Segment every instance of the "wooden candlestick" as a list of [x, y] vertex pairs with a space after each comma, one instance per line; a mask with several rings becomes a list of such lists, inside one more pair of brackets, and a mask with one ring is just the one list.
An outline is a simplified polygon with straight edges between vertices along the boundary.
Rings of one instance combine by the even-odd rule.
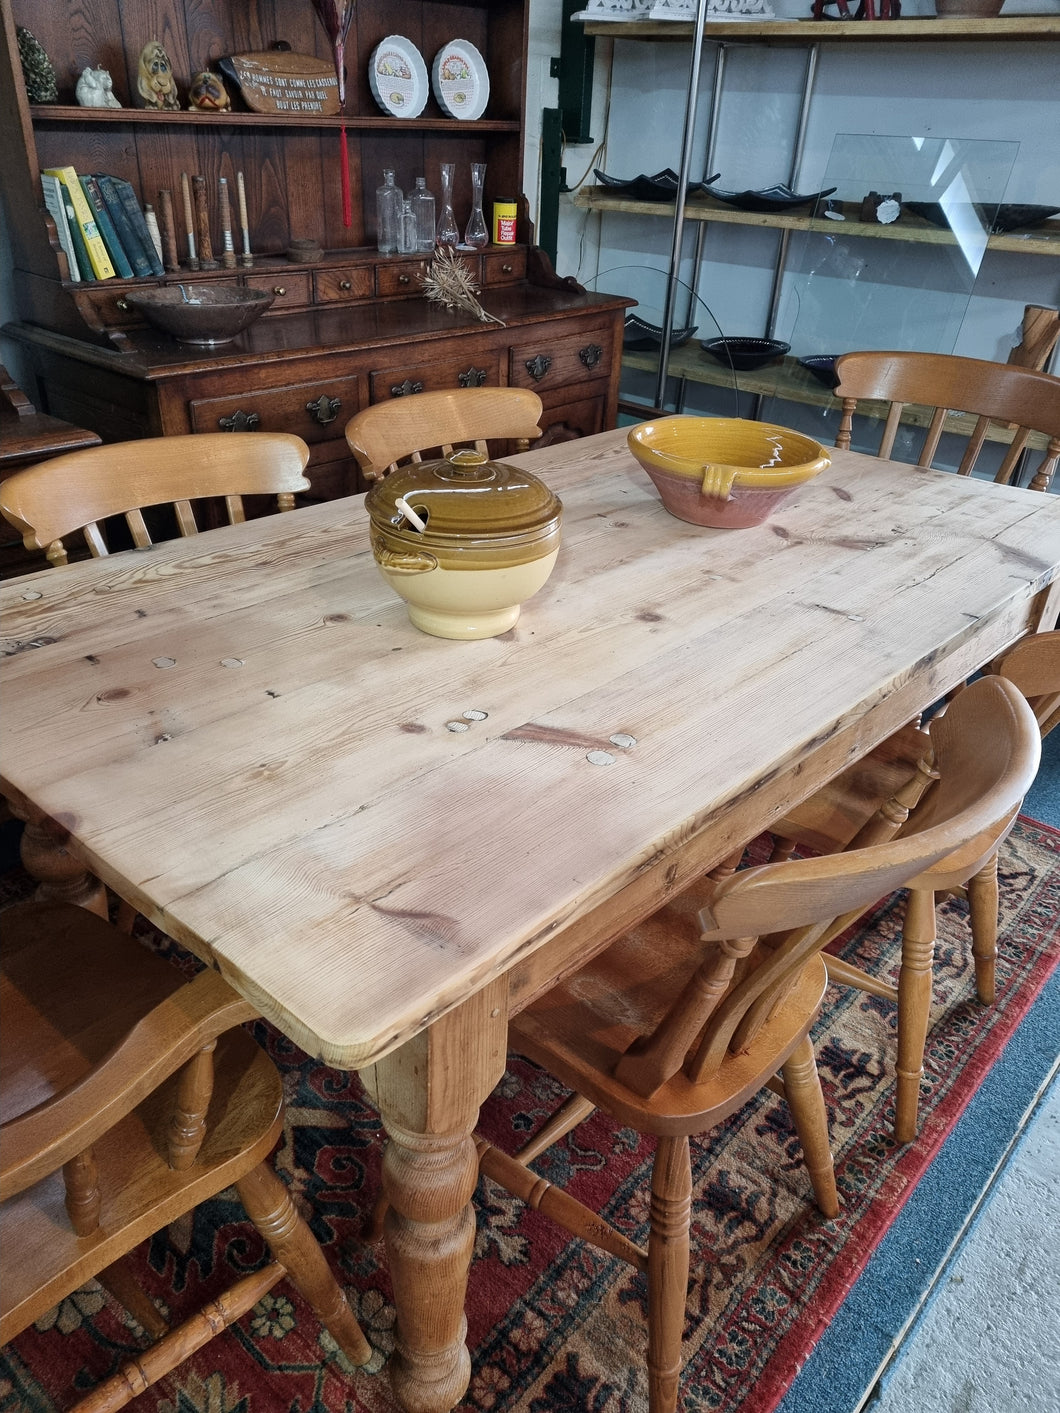
[[167, 272], [179, 272], [179, 263], [172, 197], [171, 190], [165, 189], [159, 191], [159, 211], [160, 225], [163, 243], [163, 259], [164, 267]]
[[228, 183], [226, 177], [219, 177], [219, 207], [222, 237], [222, 263], [225, 269], [234, 269], [236, 265], [236, 257], [233, 243], [231, 210]]
[[187, 172], [181, 172], [181, 180], [185, 228], [188, 250], [187, 264], [190, 269], [197, 270], [201, 267], [197, 254], [194, 224], [189, 178]]
[[237, 190], [239, 214], [242, 236], [242, 253], [240, 257], [240, 263], [245, 266], [253, 266], [253, 256], [251, 251], [245, 187], [243, 174], [240, 170], [237, 174]]
[[201, 174], [192, 177], [192, 184], [200, 267], [205, 270], [219, 268], [219, 262], [213, 257], [206, 184], [206, 179]]

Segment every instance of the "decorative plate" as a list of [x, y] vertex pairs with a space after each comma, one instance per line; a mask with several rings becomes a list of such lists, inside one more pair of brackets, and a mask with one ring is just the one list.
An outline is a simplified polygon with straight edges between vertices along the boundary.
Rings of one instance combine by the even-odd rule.
[[[599, 169], [593, 169], [598, 183], [615, 194], [627, 195], [636, 200], [675, 200], [680, 180], [679, 174], [672, 169], [666, 168], [651, 176], [641, 174], [630, 180], [619, 179], [609, 176]], [[687, 190], [688, 197], [707, 192], [709, 184], [702, 182], [689, 182]], [[716, 174], [707, 180], [712, 182], [718, 179]]]
[[832, 187], [819, 192], [799, 194], [794, 192], [787, 185], [777, 185], [764, 189], [735, 192], [708, 187], [705, 193], [723, 203], [745, 211], [760, 212], [777, 212], [812, 204], [831, 196], [838, 188]]
[[[623, 346], [632, 351], [651, 351], [660, 349], [662, 340], [662, 328], [642, 319], [635, 315], [627, 315], [625, 319]], [[685, 344], [697, 331], [697, 325], [681, 328], [674, 328], [671, 332], [670, 347], [675, 348]]]
[[369, 81], [373, 96], [383, 111], [393, 116], [412, 118], [418, 116], [426, 105], [430, 90], [426, 65], [417, 48], [407, 39], [398, 35], [391, 35], [383, 39], [372, 52], [369, 67]]
[[740, 371], [750, 371], [765, 366], [789, 351], [790, 345], [782, 341], [747, 337], [722, 337], [700, 342], [700, 347], [722, 365]]
[[469, 121], [481, 117], [487, 105], [490, 91], [489, 73], [481, 53], [468, 41], [458, 38], [452, 40], [440, 49], [434, 57], [431, 73], [434, 95], [443, 112], [454, 118]]
[[[999, 234], [1035, 225], [1055, 215], [1060, 214], [1060, 207], [1055, 206], [1003, 203], [994, 208], [991, 204], [974, 203], [974, 209], [982, 225], [988, 225], [991, 234]], [[910, 201], [902, 203], [906, 209], [939, 227], [949, 229], [951, 225], [951, 219], [945, 208], [937, 203]]]

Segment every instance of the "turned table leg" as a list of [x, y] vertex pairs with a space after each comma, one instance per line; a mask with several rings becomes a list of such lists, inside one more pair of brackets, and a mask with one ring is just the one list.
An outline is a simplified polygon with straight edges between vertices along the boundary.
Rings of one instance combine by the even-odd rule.
[[77, 904], [107, 919], [108, 907], [105, 888], [65, 846], [70, 831], [23, 800], [9, 802], [11, 813], [25, 823], [20, 848], [22, 863], [28, 873], [38, 881], [37, 898], [42, 901], [59, 901]]
[[507, 1028], [507, 982], [502, 976], [361, 1075], [378, 1108], [389, 1140], [384, 1159], [383, 1186], [389, 1205], [384, 1229], [396, 1307], [396, 1349], [389, 1368], [394, 1395], [406, 1413], [449, 1413], [461, 1400], [470, 1380], [470, 1358], [466, 1345], [465, 1295], [476, 1226], [471, 1201], [477, 1179], [478, 1157], [472, 1137], [480, 1105], [504, 1072]]

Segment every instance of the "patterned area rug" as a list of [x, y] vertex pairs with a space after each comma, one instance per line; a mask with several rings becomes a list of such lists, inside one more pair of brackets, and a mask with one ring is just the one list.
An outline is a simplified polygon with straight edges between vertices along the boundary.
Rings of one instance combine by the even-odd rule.
[[[833, 987], [814, 1035], [831, 1118], [842, 1214], [830, 1222], [816, 1212], [785, 1106], [767, 1092], [694, 1148], [693, 1274], [689, 1292], [682, 1403], [685, 1413], [771, 1413], [921, 1174], [1060, 957], [1060, 833], [1022, 819], [1004, 849], [1001, 870], [1003, 907], [997, 1005], [986, 1010], [973, 999], [966, 907], [953, 899], [940, 908], [934, 1007], [921, 1102], [922, 1137], [906, 1151], [896, 1150], [889, 1135], [894, 1038], [893, 1006]], [[142, 1413], [393, 1413], [384, 1364], [393, 1346], [393, 1314], [383, 1248], [362, 1248], [356, 1237], [379, 1184], [380, 1129], [356, 1078], [322, 1067], [262, 1022], [254, 1030], [286, 1075], [289, 1124], [275, 1160], [343, 1280], [376, 1353], [368, 1369], [352, 1371], [288, 1285], [279, 1284], [248, 1316], [135, 1402]], [[477, 1192], [478, 1235], [467, 1306], [474, 1375], [463, 1409], [501, 1413], [646, 1413], [644, 1280], [630, 1269], [574, 1241], [485, 1181]], [[25, 1332], [0, 1355], [1, 1413], [49, 1413], [68, 1406], [143, 1343], [141, 1331], [99, 1287], [92, 1283]], [[147, 1243], [140, 1258], [143, 1285], [174, 1321], [264, 1257], [262, 1241], [229, 1193]], [[646, 1239], [651, 1144], [597, 1114], [537, 1162], [539, 1172], [599, 1209], [637, 1242]], [[482, 1112], [481, 1130], [511, 1152], [556, 1109], [566, 1093], [542, 1071], [515, 1058]], [[890, 905], [840, 945], [844, 955], [870, 967], [894, 967], [898, 951], [897, 910]], [[16, 869], [0, 880], [0, 906], [25, 892], [25, 878]]]

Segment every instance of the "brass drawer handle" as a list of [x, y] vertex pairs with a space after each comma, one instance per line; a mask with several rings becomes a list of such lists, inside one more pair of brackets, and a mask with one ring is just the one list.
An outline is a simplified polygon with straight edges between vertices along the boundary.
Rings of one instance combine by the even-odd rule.
[[540, 381], [550, 369], [552, 362], [551, 356], [540, 354], [534, 358], [525, 362], [526, 370], [535, 381]]
[[410, 277], [406, 274], [399, 274], [397, 282], [400, 285], [408, 285], [410, 282]]
[[130, 308], [128, 302], [123, 298], [117, 298], [115, 301], [115, 308], [120, 311], [127, 312]]
[[397, 397], [410, 395], [423, 392], [424, 388], [422, 381], [406, 379], [400, 384], [392, 385], [390, 390], [392, 396]]
[[286, 295], [287, 291], [286, 287], [280, 286], [274, 286], [272, 293], [277, 296], [282, 296]]
[[487, 378], [487, 370], [482, 368], [476, 368], [472, 366], [467, 370], [458, 374], [458, 383], [461, 388], [480, 387], [486, 384]]
[[352, 280], [342, 280], [338, 282], [340, 290], [349, 291], [352, 289]]
[[341, 407], [341, 399], [321, 394], [316, 401], [307, 402], [305, 409], [321, 426], [325, 426], [336, 419]]
[[585, 367], [590, 370], [596, 367], [600, 363], [603, 352], [601, 346], [592, 343], [579, 350], [579, 358]]
[[238, 410], [232, 416], [218, 418], [218, 425], [222, 431], [231, 432], [239, 432], [256, 430], [260, 424], [260, 415], [256, 413], [248, 413]]

